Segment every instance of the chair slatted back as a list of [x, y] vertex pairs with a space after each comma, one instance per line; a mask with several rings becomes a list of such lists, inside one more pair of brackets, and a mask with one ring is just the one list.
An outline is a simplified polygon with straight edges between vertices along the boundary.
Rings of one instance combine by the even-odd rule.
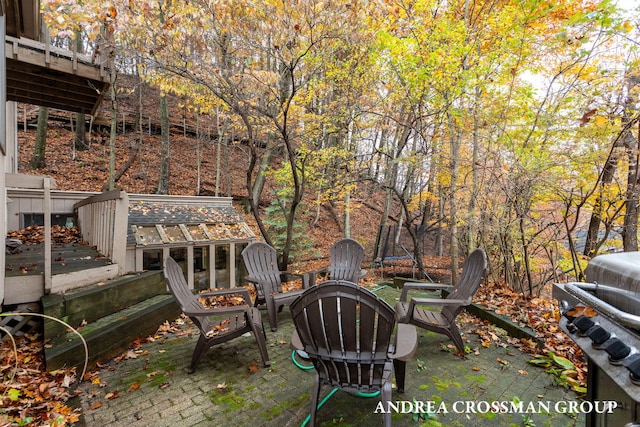
[[[187, 312], [202, 309], [202, 305], [198, 301], [197, 297], [191, 291], [184, 277], [183, 271], [177, 262], [172, 257], [167, 257], [165, 260], [164, 274], [168, 284], [169, 289], [183, 312]], [[191, 316], [191, 320], [198, 326], [201, 331], [208, 331], [210, 328], [210, 323], [208, 318], [203, 316]]]
[[[249, 276], [251, 276], [264, 282], [270, 289], [265, 288], [264, 292], [272, 293], [277, 292], [282, 292], [282, 279], [279, 269], [276, 250], [268, 244], [261, 242], [251, 242], [242, 252], [243, 260]], [[258, 300], [263, 301], [265, 296], [260, 294], [264, 289], [258, 286]]]
[[357, 283], [361, 270], [361, 266], [364, 259], [364, 248], [361, 244], [354, 240], [349, 238], [345, 238], [335, 243], [330, 249], [330, 256], [329, 279], [334, 280], [343, 280]]
[[[470, 300], [477, 291], [484, 277], [487, 266], [487, 261], [485, 252], [481, 249], [476, 249], [468, 256], [464, 263], [462, 273], [456, 285], [447, 296], [447, 299], [453, 299]], [[448, 321], [453, 321], [457, 315], [461, 312], [464, 306], [443, 306], [441, 313]]]
[[342, 281], [330, 280], [306, 290], [290, 307], [295, 326], [305, 350], [313, 362], [318, 374], [323, 381], [331, 386], [363, 391], [380, 390], [385, 380], [385, 370], [388, 366], [392, 349], [391, 339], [395, 322], [393, 309], [385, 302], [369, 291], [353, 283]]

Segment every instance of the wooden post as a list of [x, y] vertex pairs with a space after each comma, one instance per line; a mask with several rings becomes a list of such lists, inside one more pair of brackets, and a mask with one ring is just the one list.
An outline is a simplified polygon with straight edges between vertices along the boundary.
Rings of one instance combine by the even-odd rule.
[[114, 263], [118, 265], [119, 274], [124, 274], [126, 270], [126, 256], [127, 228], [129, 201], [128, 194], [124, 191], [120, 191], [120, 196], [115, 202], [116, 205], [113, 223], [113, 238], [111, 246], [111, 258]]
[[189, 289], [193, 290], [195, 288], [194, 271], [194, 249], [192, 244], [187, 247], [187, 255], [186, 259], [187, 267], [187, 277]]
[[49, 177], [44, 177], [43, 183], [44, 191], [43, 212], [44, 210], [44, 291], [45, 295], [50, 294], [52, 287], [52, 255], [51, 250], [52, 246], [51, 237], [51, 183]]

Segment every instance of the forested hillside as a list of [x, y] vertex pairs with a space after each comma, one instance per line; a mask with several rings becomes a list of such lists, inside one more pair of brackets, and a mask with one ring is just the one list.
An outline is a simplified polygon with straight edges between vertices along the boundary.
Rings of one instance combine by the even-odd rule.
[[[429, 249], [448, 255], [454, 275], [467, 252], [483, 246], [491, 257], [491, 281], [508, 285], [532, 298], [553, 280], [580, 279], [589, 257], [616, 246], [637, 251], [640, 190], [638, 175], [639, 10], [621, 9], [610, 2], [579, 1], [475, 2], [409, 1], [268, 2], [245, 0], [170, 2], [43, 1], [44, 18], [60, 46], [76, 46], [118, 73], [92, 126], [100, 135], [86, 152], [72, 151], [66, 158], [90, 171], [77, 173], [83, 184], [105, 185], [105, 173], [121, 187], [161, 193], [217, 194], [230, 194], [241, 200], [263, 238], [280, 249], [282, 267], [300, 255], [293, 244], [321, 227], [335, 226], [327, 236], [341, 235], [339, 227], [365, 227], [350, 233], [368, 245], [372, 259], [377, 230], [396, 224], [408, 232], [412, 251], [429, 235]], [[154, 93], [124, 76], [135, 75], [156, 89]], [[418, 270], [429, 270], [419, 250], [414, 251]], [[129, 131], [115, 135], [113, 131], [121, 121]], [[166, 115], [164, 138], [156, 136]], [[132, 164], [120, 179], [118, 167]], [[106, 146], [114, 137], [119, 141], [112, 149]]]

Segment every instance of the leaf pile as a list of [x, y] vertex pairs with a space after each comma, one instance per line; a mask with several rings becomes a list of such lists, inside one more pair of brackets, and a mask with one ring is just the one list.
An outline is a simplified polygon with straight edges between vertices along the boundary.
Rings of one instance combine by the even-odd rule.
[[527, 298], [521, 293], [516, 291], [508, 285], [503, 284], [484, 284], [474, 298], [474, 302], [479, 303], [487, 309], [508, 317], [521, 326], [527, 326], [534, 330], [544, 341], [544, 351], [533, 345], [522, 345], [520, 349], [536, 355], [542, 354], [546, 359], [551, 354], [556, 358], [565, 358], [571, 362], [575, 371], [570, 377], [582, 385], [586, 384], [586, 377], [587, 367], [582, 352], [575, 342], [559, 328], [560, 311], [557, 301], [550, 297]]
[[79, 411], [70, 407], [66, 403], [69, 398], [73, 397], [70, 391], [70, 386], [76, 382], [76, 375], [74, 370], [58, 370], [47, 373], [44, 369], [43, 345], [39, 335], [27, 334], [15, 337], [17, 349], [17, 368], [16, 357], [11, 340], [6, 337], [0, 344], [0, 371], [2, 375], [2, 383], [0, 383], [0, 425], [41, 426], [61, 427], [71, 425], [78, 422], [80, 417]]
[[[246, 304], [245, 299], [239, 294], [230, 294], [226, 295], [215, 295], [199, 296], [198, 301], [205, 307], [209, 308], [224, 307], [228, 307], [241, 305]], [[214, 292], [216, 289], [202, 291], [201, 293]]]
[[[33, 225], [17, 231], [9, 231], [6, 236], [7, 238], [18, 239], [25, 245], [29, 245], [44, 244], [44, 227], [36, 225]], [[77, 227], [69, 227], [57, 225], [53, 225], [51, 228], [52, 243], [62, 244], [83, 243], [81, 235]]]

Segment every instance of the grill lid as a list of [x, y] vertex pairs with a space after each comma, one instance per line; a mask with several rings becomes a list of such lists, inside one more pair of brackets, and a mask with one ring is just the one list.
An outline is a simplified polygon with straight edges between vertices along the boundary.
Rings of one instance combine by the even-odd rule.
[[634, 315], [640, 315], [640, 252], [626, 252], [595, 256], [589, 263], [586, 269], [586, 281], [599, 285], [595, 289], [597, 297], [621, 311]]

